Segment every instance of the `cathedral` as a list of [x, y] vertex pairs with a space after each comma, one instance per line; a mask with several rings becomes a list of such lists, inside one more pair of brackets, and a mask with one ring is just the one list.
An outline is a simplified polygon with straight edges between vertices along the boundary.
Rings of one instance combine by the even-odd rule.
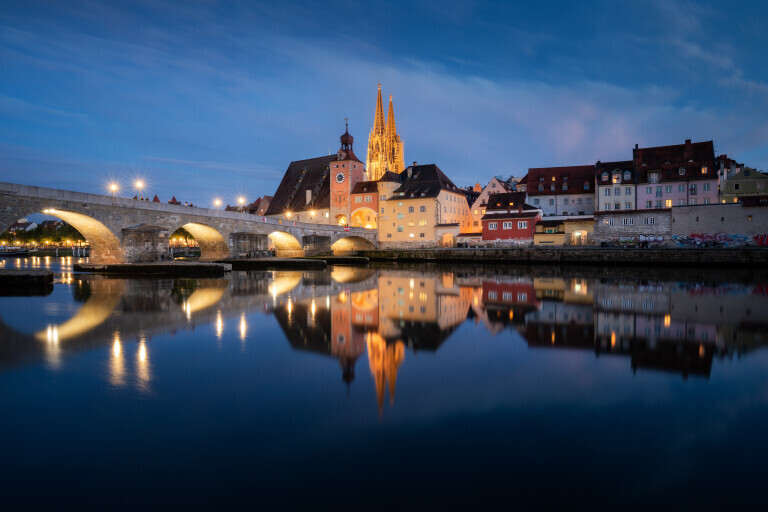
[[393, 108], [392, 98], [390, 94], [388, 116], [385, 124], [384, 118], [381, 91], [381, 85], [379, 84], [374, 124], [369, 138], [366, 164], [367, 180], [374, 181], [379, 179], [388, 171], [399, 173], [405, 169], [404, 163], [403, 142], [397, 133]]

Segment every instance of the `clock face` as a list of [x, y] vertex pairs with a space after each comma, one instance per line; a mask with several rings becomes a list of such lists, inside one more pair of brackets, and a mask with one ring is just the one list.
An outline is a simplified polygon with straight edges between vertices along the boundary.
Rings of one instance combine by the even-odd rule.
[[343, 183], [345, 178], [345, 174], [341, 172], [338, 172], [336, 176], [336, 180], [339, 184]]

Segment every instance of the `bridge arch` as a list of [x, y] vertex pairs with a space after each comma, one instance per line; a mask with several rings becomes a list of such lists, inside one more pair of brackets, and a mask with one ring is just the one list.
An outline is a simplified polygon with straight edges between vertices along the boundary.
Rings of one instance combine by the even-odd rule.
[[275, 250], [275, 256], [282, 257], [303, 256], [303, 250], [300, 242], [295, 236], [287, 232], [281, 231], [275, 231], [267, 235], [274, 246]]
[[225, 238], [218, 230], [206, 224], [196, 222], [192, 222], [180, 226], [190, 233], [194, 238], [200, 248], [201, 253], [200, 260], [205, 260], [209, 261], [229, 258], [230, 254], [229, 248]]
[[[57, 209], [40, 209], [32, 213], [42, 213], [58, 218], [74, 227], [85, 239], [90, 246], [90, 262], [100, 264], [123, 263], [125, 259], [121, 243], [118, 237], [106, 226], [98, 220], [88, 215], [69, 210]], [[10, 221], [4, 215], [3, 222], [5, 230], [18, 219], [25, 216], [14, 214], [16, 218]]]
[[368, 207], [360, 207], [352, 212], [349, 225], [352, 227], [360, 227], [368, 229], [377, 229], [377, 220], [378, 216], [376, 211]]
[[349, 252], [371, 250], [375, 249], [375, 245], [367, 239], [357, 236], [347, 236], [337, 240], [331, 245], [331, 249], [334, 254]]

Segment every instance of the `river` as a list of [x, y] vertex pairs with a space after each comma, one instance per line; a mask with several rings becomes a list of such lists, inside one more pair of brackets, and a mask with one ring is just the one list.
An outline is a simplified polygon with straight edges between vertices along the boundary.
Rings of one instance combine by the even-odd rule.
[[48, 507], [60, 509], [365, 507], [369, 508], [586, 507], [598, 509], [740, 508], [763, 496], [768, 424], [768, 278], [761, 273], [555, 267], [331, 267], [325, 271], [236, 272], [223, 279], [119, 279], [72, 273], [72, 258], [3, 259], [0, 268], [49, 268], [56, 273], [53, 289], [45, 296], [0, 296], [0, 494], [6, 510]]

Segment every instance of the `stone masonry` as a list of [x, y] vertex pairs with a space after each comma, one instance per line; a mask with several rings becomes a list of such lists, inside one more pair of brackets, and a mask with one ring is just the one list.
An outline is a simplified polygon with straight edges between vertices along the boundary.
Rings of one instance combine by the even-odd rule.
[[329, 239], [330, 244], [349, 238], [360, 250], [378, 247], [376, 230], [328, 225], [293, 222], [243, 213], [150, 202], [0, 182], [0, 229], [6, 228], [19, 219], [33, 213], [42, 212], [59, 218], [70, 224], [86, 238], [91, 248], [91, 262], [99, 264], [159, 260], [166, 256], [168, 249], [167, 237], [181, 226], [188, 230], [195, 238], [201, 249], [201, 260], [245, 257], [266, 250], [266, 237], [250, 238], [244, 235], [263, 235], [272, 240], [278, 253], [283, 249], [294, 255], [303, 255], [302, 242], [305, 236], [323, 236]]

